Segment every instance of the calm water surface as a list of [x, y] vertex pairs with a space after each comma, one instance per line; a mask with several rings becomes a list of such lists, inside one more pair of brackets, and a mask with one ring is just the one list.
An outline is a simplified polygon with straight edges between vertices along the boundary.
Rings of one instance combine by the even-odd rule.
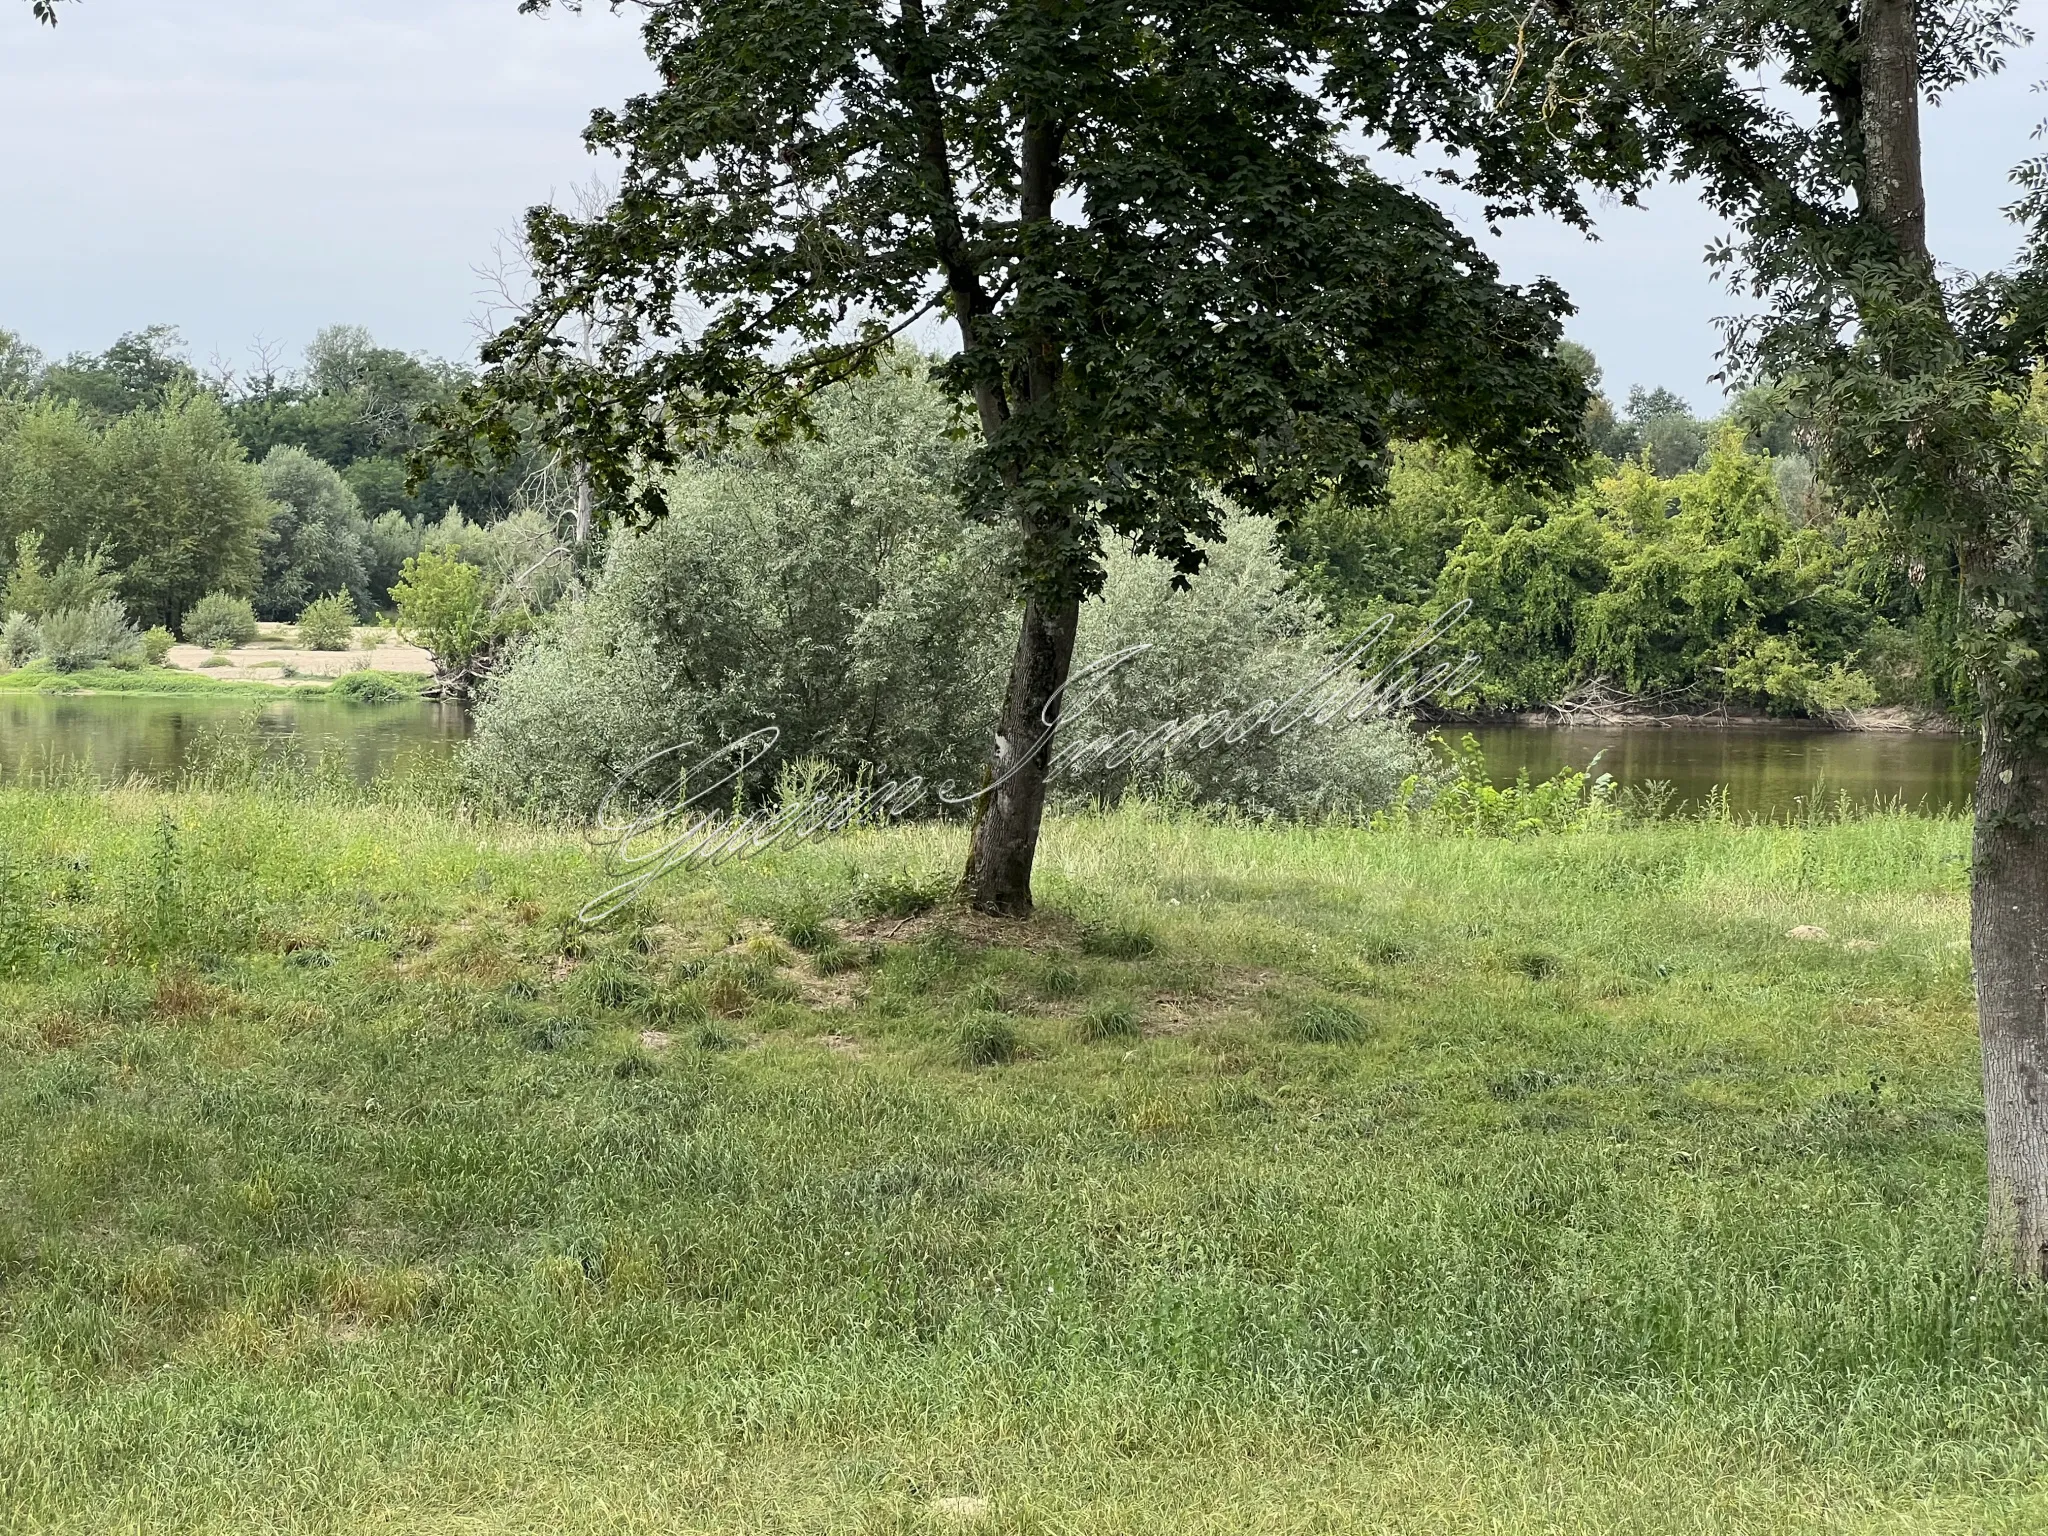
[[[1969, 803], [1979, 753], [1975, 736], [1833, 731], [1789, 724], [1767, 726], [1572, 728], [1514, 726], [1473, 728], [1495, 782], [1510, 780], [1524, 767], [1539, 781], [1565, 767], [1584, 768], [1598, 756], [1597, 772], [1611, 773], [1621, 785], [1670, 784], [1676, 801], [1700, 802], [1716, 787], [1724, 789], [1736, 814], [1794, 815], [1817, 794], [1831, 802], [1844, 792], [1860, 806], [1897, 800], [1910, 810], [1964, 810]], [[1454, 727], [1444, 730], [1448, 738], [1464, 733]]]
[[[1861, 805], [1898, 799], [1910, 808], [1961, 809], [1968, 803], [1976, 761], [1975, 737], [1840, 732], [1776, 725], [1720, 728], [1558, 728], [1510, 726], [1473, 727], [1495, 781], [1511, 781], [1524, 766], [1535, 779], [1594, 761], [1624, 785], [1668, 782], [1676, 800], [1698, 802], [1721, 786], [1737, 814], [1794, 814], [1818, 792], [1830, 800], [1843, 791]], [[316, 762], [341, 753], [355, 777], [367, 781], [410, 753], [450, 754], [468, 732], [467, 718], [459, 708], [428, 703], [376, 706], [283, 697], [274, 702], [0, 694], [0, 780], [77, 763], [109, 783], [136, 774], [167, 780], [190, 766], [222, 732], [254, 732], [278, 745], [289, 737]]]
[[429, 703], [360, 705], [322, 699], [216, 700], [106, 696], [61, 697], [0, 693], [0, 780], [82, 764], [103, 782], [117, 782], [133, 774], [168, 780], [190, 765], [225, 734], [253, 733], [275, 747], [289, 739], [316, 763], [341, 753], [354, 777], [366, 782], [410, 752], [447, 756], [467, 733], [467, 719], [458, 707]]

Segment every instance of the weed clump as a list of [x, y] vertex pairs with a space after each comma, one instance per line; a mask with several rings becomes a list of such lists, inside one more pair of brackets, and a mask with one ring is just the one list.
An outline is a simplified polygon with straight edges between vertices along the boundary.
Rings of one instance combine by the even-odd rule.
[[1078, 1038], [1089, 1043], [1137, 1038], [1141, 1032], [1141, 1018], [1137, 1008], [1125, 1001], [1113, 1001], [1096, 1006], [1083, 1015], [1076, 1026]]
[[831, 947], [835, 942], [835, 936], [821, 913], [808, 909], [800, 909], [784, 918], [778, 926], [779, 935], [796, 950], [808, 953], [814, 953]]
[[1041, 997], [1053, 1001], [1068, 999], [1081, 995], [1085, 989], [1084, 979], [1074, 966], [1064, 961], [1054, 961], [1043, 970], [1038, 978], [1037, 989]]
[[968, 1015], [959, 1025], [958, 1042], [962, 1058], [967, 1065], [976, 1068], [1010, 1063], [1015, 1059], [1020, 1043], [1018, 1032], [1012, 1019], [998, 1013], [979, 1012]]
[[906, 919], [922, 915], [934, 909], [947, 894], [949, 887], [940, 881], [924, 879], [905, 873], [874, 875], [864, 872], [856, 882], [852, 898], [855, 909], [862, 917]]
[[835, 943], [818, 950], [813, 956], [812, 965], [819, 976], [829, 976], [863, 968], [874, 963], [878, 957], [876, 951], [869, 946]]
[[1368, 1032], [1366, 1021], [1351, 1007], [1334, 999], [1320, 998], [1312, 1001], [1292, 1018], [1289, 1032], [1300, 1041], [1321, 1044], [1352, 1044], [1364, 1039]]
[[650, 1078], [658, 1074], [659, 1068], [657, 1062], [644, 1048], [637, 1047], [625, 1053], [613, 1068], [613, 1076], [622, 1081]]

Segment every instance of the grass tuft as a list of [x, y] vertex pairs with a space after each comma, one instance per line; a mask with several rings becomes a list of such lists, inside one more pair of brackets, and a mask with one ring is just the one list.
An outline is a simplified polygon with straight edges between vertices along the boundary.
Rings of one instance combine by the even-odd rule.
[[957, 1039], [961, 1056], [968, 1066], [977, 1068], [1012, 1063], [1016, 1058], [1021, 1040], [1015, 1024], [1007, 1015], [989, 1012], [977, 1012], [968, 1015], [959, 1023]]
[[1350, 1005], [1325, 997], [1313, 999], [1293, 1013], [1289, 1019], [1289, 1033], [1296, 1039], [1313, 1044], [1353, 1044], [1365, 1039], [1369, 1031], [1366, 1021]]
[[1085, 1012], [1076, 1023], [1076, 1034], [1081, 1041], [1092, 1043], [1113, 1040], [1125, 1040], [1139, 1037], [1142, 1031], [1142, 1018], [1136, 1007], [1126, 1001], [1110, 1001], [1099, 1005]]

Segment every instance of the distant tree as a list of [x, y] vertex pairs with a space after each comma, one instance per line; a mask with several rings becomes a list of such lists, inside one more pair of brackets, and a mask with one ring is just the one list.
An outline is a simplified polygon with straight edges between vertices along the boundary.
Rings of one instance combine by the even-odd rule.
[[0, 399], [24, 397], [34, 392], [41, 382], [46, 362], [40, 351], [13, 332], [0, 328]]
[[1601, 390], [1602, 371], [1593, 353], [1583, 345], [1566, 340], [1559, 345], [1558, 355], [1578, 373], [1589, 395], [1582, 428], [1587, 445], [1593, 451], [1616, 461], [1632, 456], [1639, 448], [1632, 429], [1620, 420], [1612, 402]]
[[236, 432], [253, 459], [262, 460], [277, 446], [301, 448], [342, 473], [369, 519], [395, 510], [422, 524], [457, 506], [472, 520], [490, 522], [510, 512], [529, 465], [527, 455], [515, 454], [501, 467], [479, 471], [452, 465], [434, 465], [415, 483], [409, 483], [406, 459], [425, 439], [421, 418], [457, 392], [470, 375], [460, 366], [377, 345], [366, 328], [331, 325], [315, 335], [299, 371], [281, 374], [266, 357], [231, 389], [228, 409]]
[[209, 394], [175, 396], [162, 410], [138, 412], [114, 422], [106, 429], [102, 537], [122, 576], [122, 593], [143, 625], [172, 624], [200, 597], [211, 590], [248, 591], [257, 577], [260, 540], [271, 513], [257, 476], [231, 431], [219, 403]]
[[1666, 480], [1694, 469], [1707, 449], [1709, 438], [1708, 429], [1694, 418], [1690, 405], [1673, 391], [1660, 387], [1648, 390], [1637, 385], [1631, 389], [1626, 406], [1627, 421], [1640, 451], [1648, 453], [1653, 471]]
[[259, 468], [262, 491], [276, 508], [264, 535], [254, 605], [259, 618], [287, 622], [323, 593], [347, 592], [359, 610], [372, 607], [366, 566], [368, 529], [357, 498], [337, 471], [300, 448], [281, 445], [270, 452]]
[[165, 405], [174, 392], [196, 388], [199, 376], [183, 355], [183, 340], [175, 326], [157, 325], [123, 336], [101, 355], [73, 354], [47, 368], [42, 379], [42, 393], [54, 399], [74, 401], [104, 419]]

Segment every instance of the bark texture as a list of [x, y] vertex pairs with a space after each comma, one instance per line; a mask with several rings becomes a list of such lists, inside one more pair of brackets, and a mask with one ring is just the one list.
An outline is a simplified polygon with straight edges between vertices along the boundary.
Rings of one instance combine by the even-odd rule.
[[1043, 606], [1037, 599], [1027, 602], [992, 758], [991, 784], [978, 814], [963, 882], [964, 894], [975, 909], [999, 916], [1026, 918], [1032, 911], [1031, 879], [1046, 790], [1047, 768], [1054, 745], [1051, 733], [1059, 718], [1057, 693], [1069, 676], [1078, 622], [1078, 600]]
[[1977, 793], [1972, 900], [1972, 950], [1979, 1018], [1988, 1149], [1989, 1211], [1987, 1258], [2010, 1264], [2021, 1282], [2048, 1282], [2048, 751], [2022, 749], [1992, 716], [1986, 727]]
[[1920, 137], [1918, 53], [1915, 0], [1865, 0], [1859, 24], [1863, 45], [1862, 131], [1865, 172], [1861, 193], [1868, 213], [1892, 235], [1902, 255], [1917, 263], [1927, 262], [1926, 211]]

